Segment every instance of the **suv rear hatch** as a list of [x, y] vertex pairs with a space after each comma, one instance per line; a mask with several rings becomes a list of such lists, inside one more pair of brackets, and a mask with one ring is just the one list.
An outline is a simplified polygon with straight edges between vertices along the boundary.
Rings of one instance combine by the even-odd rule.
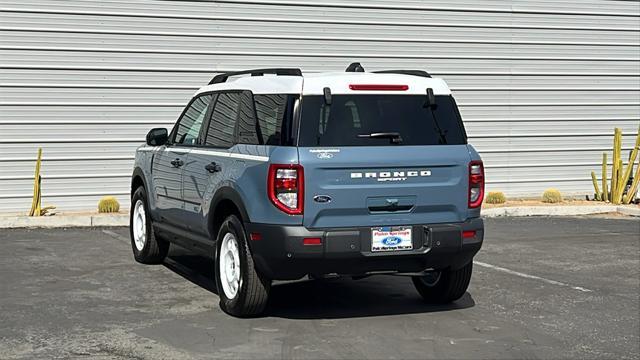
[[429, 101], [426, 95], [355, 94], [333, 95], [328, 105], [325, 96], [305, 95], [302, 102], [299, 138], [299, 160], [305, 172], [304, 211], [303, 225], [308, 228], [336, 228], [370, 226], [386, 226], [461, 222], [466, 219], [468, 207], [468, 175], [470, 158], [464, 128], [454, 100], [451, 96], [434, 96]]

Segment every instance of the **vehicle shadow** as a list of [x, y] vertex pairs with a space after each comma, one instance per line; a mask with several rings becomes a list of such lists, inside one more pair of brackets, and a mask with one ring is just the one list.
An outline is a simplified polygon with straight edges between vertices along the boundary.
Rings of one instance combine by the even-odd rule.
[[[451, 311], [469, 308], [475, 306], [475, 301], [468, 292], [455, 303], [444, 305], [431, 305], [424, 303], [414, 287], [409, 277], [399, 276], [380, 275], [358, 280], [344, 278], [320, 280], [304, 280], [288, 282], [275, 282], [271, 289], [269, 302], [263, 316], [296, 319], [331, 319], [365, 317]], [[171, 252], [165, 261], [164, 266], [189, 281], [217, 295], [217, 290], [213, 276], [214, 262], [210, 257], [188, 254]]]
[[163, 263], [165, 267], [189, 281], [217, 295], [217, 289], [214, 277], [214, 261], [209, 257], [198, 255], [188, 254], [174, 254], [170, 253]]
[[265, 312], [265, 316], [269, 316], [296, 319], [329, 319], [400, 315], [458, 310], [472, 307], [476, 304], [468, 292], [455, 303], [446, 305], [431, 305], [424, 303], [414, 287], [409, 277], [399, 276], [379, 275], [359, 280], [353, 280], [349, 278], [343, 278], [328, 280], [315, 280], [286, 284], [280, 284], [272, 287], [268, 306]]

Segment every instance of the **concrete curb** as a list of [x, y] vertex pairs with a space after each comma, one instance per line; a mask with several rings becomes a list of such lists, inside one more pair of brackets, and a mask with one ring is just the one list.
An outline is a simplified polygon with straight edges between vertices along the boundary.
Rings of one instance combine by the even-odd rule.
[[632, 216], [636, 217], [640, 217], [640, 207], [636, 206], [618, 206], [618, 212], [624, 215]]
[[[111, 215], [103, 214], [94, 214], [90, 215], [59, 215], [38, 217], [18, 216], [0, 216], [0, 229], [7, 228], [50, 228], [128, 226], [129, 222], [129, 214], [123, 214]], [[640, 217], [640, 207], [632, 205], [628, 206], [604, 205], [594, 205], [592, 206], [539, 206], [517, 207], [507, 207], [483, 209], [481, 214], [485, 218], [502, 217], [547, 216], [570, 216], [607, 213], [612, 213], [616, 212], [628, 216]]]
[[129, 222], [129, 214], [105, 215], [96, 215], [58, 215], [37, 217], [19, 216], [0, 216], [0, 228], [53, 228], [76, 227], [98, 227], [121, 226], [128, 226]]
[[640, 217], [640, 208], [633, 205], [628, 206], [610, 205], [571, 206], [564, 206], [538, 206], [516, 207], [507, 207], [484, 209], [482, 211], [482, 216], [486, 218], [509, 216], [513, 217], [534, 216], [570, 216], [609, 213], [619, 213], [630, 216]]

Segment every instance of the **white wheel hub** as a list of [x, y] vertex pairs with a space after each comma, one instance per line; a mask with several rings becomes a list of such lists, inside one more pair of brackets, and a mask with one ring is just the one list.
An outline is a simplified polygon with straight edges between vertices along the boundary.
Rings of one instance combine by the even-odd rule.
[[223, 238], [220, 250], [219, 261], [218, 261], [220, 281], [224, 292], [227, 298], [231, 299], [235, 298], [242, 283], [238, 243], [234, 234], [230, 233], [226, 233]]
[[135, 246], [138, 251], [142, 251], [146, 243], [146, 214], [144, 206], [144, 202], [138, 199], [134, 206], [133, 220], [132, 223], [134, 243]]

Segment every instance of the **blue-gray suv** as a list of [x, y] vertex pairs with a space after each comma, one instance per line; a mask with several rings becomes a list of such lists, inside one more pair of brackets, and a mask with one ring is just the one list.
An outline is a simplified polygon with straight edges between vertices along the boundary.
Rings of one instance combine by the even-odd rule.
[[480, 212], [484, 194], [484, 168], [477, 151], [469, 144], [458, 108], [445, 82], [419, 70], [391, 70], [367, 72], [356, 62], [344, 72], [304, 74], [298, 69], [283, 68], [250, 70], [217, 75], [194, 95], [170, 132], [160, 127], [149, 132], [144, 146], [137, 149], [132, 179], [130, 229], [134, 258], [141, 263], [162, 263], [171, 243], [215, 257], [215, 276], [222, 310], [236, 316], [259, 315], [265, 308], [272, 280], [350, 276], [358, 278], [376, 274], [410, 275], [419, 293], [428, 303], [447, 303], [461, 298], [470, 283], [473, 256], [479, 251], [485, 234]]

